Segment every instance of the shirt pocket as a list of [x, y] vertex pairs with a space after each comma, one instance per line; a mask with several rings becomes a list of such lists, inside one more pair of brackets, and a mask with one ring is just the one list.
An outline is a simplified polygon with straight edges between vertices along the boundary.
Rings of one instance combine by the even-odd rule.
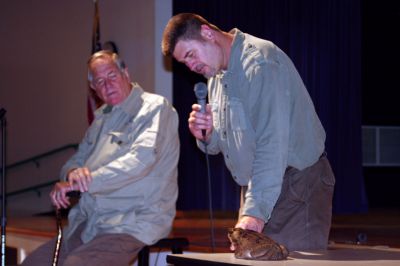
[[217, 101], [214, 101], [210, 103], [211, 107], [213, 122], [213, 124], [214, 128], [218, 129], [220, 128], [220, 124], [219, 113], [218, 115], [219, 110]]
[[111, 136], [111, 143], [114, 143], [120, 146], [126, 145], [129, 142], [130, 138], [129, 134], [124, 132], [119, 132], [113, 131], [109, 133]]
[[232, 130], [237, 131], [241, 131], [246, 130], [247, 126], [244, 110], [242, 102], [238, 99], [237, 98], [233, 98], [229, 101], [228, 106], [229, 111], [228, 116], [229, 114], [229, 119]]

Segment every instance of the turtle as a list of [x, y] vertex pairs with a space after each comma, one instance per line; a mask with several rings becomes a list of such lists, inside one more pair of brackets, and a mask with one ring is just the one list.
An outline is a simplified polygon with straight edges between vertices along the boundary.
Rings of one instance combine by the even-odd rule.
[[228, 237], [233, 245], [235, 246], [235, 258], [241, 259], [256, 260], [282, 260], [286, 259], [289, 253], [288, 249], [284, 246], [279, 244], [275, 241], [269, 237], [261, 233], [252, 230], [239, 228], [228, 228]]

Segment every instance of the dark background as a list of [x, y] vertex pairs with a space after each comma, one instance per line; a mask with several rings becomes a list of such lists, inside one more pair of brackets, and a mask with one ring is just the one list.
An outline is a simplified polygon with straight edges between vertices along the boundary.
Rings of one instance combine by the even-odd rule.
[[[400, 2], [387, 0], [383, 1], [362, 1], [362, 100], [362, 121], [363, 125], [373, 125], [400, 126], [400, 109], [398, 93], [399, 88], [400, 66], [399, 68], [400, 56], [400, 43], [399, 39], [400, 19]], [[400, 185], [400, 167], [364, 167], [363, 171], [369, 203], [369, 206], [373, 208], [400, 208], [400, 203], [399, 191]]]
[[[336, 177], [334, 201], [334, 213], [366, 212], [369, 206], [375, 208], [400, 207], [400, 200], [396, 197], [400, 181], [400, 172], [398, 167], [362, 167], [362, 125], [400, 125], [400, 108], [398, 107], [395, 89], [399, 87], [395, 81], [399, 67], [399, 42], [396, 37], [399, 31], [400, 10], [398, 1], [324, 0], [255, 0], [249, 1], [207, 0], [197, 1], [173, 0], [173, 13], [188, 12], [198, 13], [226, 32], [235, 27], [245, 32], [272, 41], [288, 54], [296, 66], [308, 90], [327, 133], [326, 149]], [[196, 100], [193, 93], [193, 85], [204, 78], [188, 71], [184, 65], [174, 62], [174, 103], [180, 115], [181, 157], [179, 164], [179, 178], [180, 194], [178, 200], [178, 209], [187, 210], [207, 209], [207, 175], [204, 155], [196, 147], [194, 139], [187, 130], [187, 118], [193, 104]], [[213, 207], [219, 210], [236, 210], [239, 205], [239, 188], [233, 181], [220, 156], [210, 156], [211, 168]]]

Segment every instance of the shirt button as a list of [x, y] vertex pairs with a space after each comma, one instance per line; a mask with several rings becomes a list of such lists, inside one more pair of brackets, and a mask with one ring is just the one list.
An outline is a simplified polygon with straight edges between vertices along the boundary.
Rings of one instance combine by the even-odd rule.
[[224, 88], [227, 88], [228, 87], [227, 84], [224, 84]]
[[226, 154], [226, 158], [229, 158], [229, 156], [230, 155]]
[[223, 134], [226, 138], [226, 131], [224, 131]]

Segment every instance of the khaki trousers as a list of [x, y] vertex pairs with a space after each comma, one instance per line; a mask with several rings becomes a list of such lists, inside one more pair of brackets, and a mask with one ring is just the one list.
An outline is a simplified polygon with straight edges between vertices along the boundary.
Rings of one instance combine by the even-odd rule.
[[[80, 235], [82, 227], [79, 227], [74, 233], [68, 241], [62, 243], [57, 266], [127, 266], [132, 264], [139, 252], [145, 245], [144, 243], [127, 234], [106, 234], [97, 236], [92, 240], [85, 244], [80, 239]], [[53, 239], [41, 246], [26, 258], [21, 265], [28, 266], [42, 266], [52, 265], [56, 241], [56, 239]]]

